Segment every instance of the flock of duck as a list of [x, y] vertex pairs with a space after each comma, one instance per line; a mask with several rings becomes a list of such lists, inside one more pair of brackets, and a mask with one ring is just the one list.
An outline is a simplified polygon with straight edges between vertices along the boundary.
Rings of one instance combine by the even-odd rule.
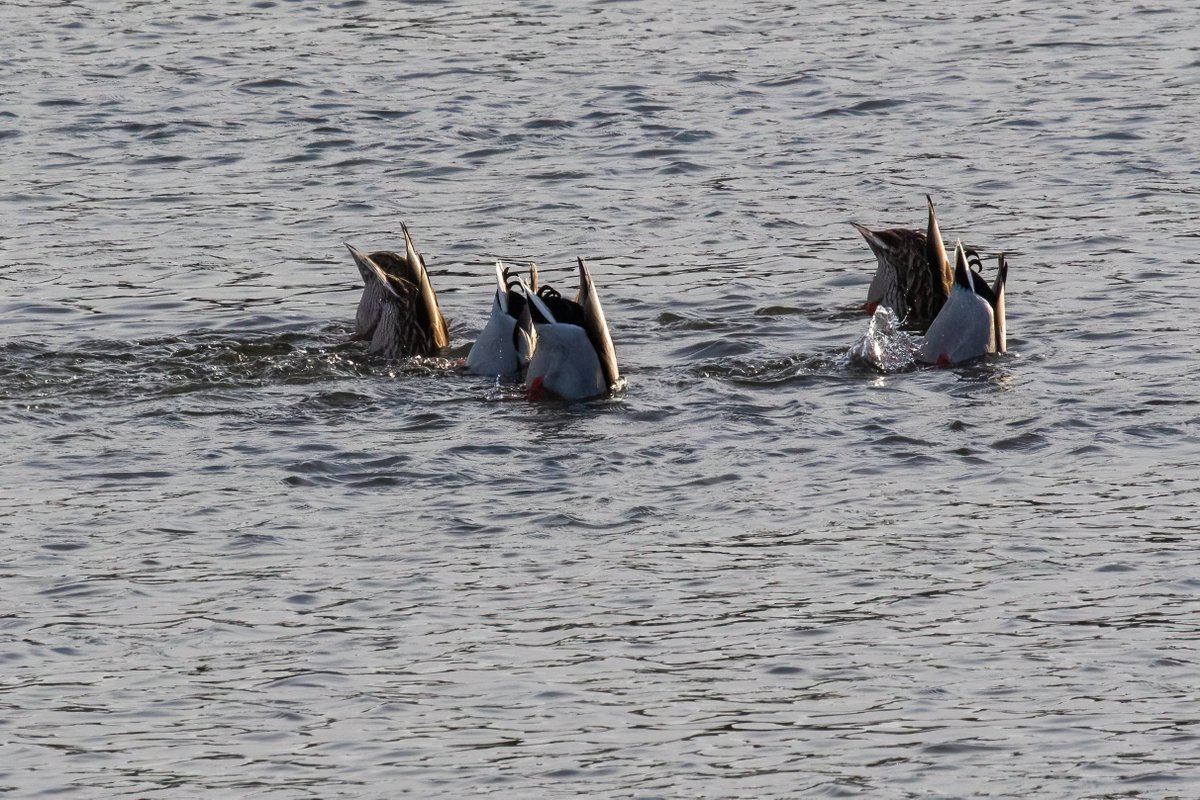
[[[571, 300], [549, 286], [539, 286], [536, 264], [529, 264], [528, 281], [498, 260], [495, 265], [497, 284], [489, 319], [466, 357], [466, 370], [477, 375], [523, 380], [530, 400], [551, 397], [574, 401], [600, 396], [614, 390], [621, 381], [613, 342], [593, 280], [582, 258], [578, 260], [579, 291]], [[917, 362], [945, 367], [1006, 349], [1004, 293], [1008, 264], [1001, 253], [993, 284], [984, 281], [980, 256], [956, 242], [952, 267], [929, 196], [927, 230], [901, 229], [876, 230], [854, 223], [878, 260], [864, 308], [873, 315], [890, 314], [924, 335], [911, 353]], [[367, 254], [346, 243], [363, 280], [363, 292], [357, 308], [354, 338], [368, 342], [368, 353], [390, 359], [433, 355], [449, 345], [448, 329], [422, 257], [402, 223], [405, 252], [378, 251]]]

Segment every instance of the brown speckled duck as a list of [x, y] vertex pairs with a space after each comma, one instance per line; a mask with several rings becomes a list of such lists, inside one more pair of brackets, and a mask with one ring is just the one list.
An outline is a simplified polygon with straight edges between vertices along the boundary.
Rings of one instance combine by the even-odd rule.
[[413, 244], [408, 228], [402, 224], [405, 247], [404, 256], [388, 250], [366, 254], [345, 242], [363, 278], [364, 288], [356, 314], [355, 339], [369, 341], [368, 353], [391, 359], [432, 355], [449, 344], [448, 328], [441, 312], [422, 257]]
[[927, 194], [928, 220], [926, 232], [910, 229], [873, 230], [857, 223], [852, 223], [866, 241], [877, 258], [878, 266], [869, 289], [865, 309], [872, 314], [879, 305], [890, 308], [907, 326], [924, 329], [934, 320], [950, 293], [954, 275], [948, 260], [931, 198]]

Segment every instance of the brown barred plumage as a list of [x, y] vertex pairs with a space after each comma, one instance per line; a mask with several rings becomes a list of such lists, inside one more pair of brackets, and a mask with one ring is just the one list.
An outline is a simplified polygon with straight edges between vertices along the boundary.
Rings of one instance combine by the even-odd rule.
[[441, 312], [422, 257], [413, 244], [407, 227], [401, 224], [406, 246], [404, 256], [391, 251], [378, 251], [367, 255], [346, 243], [365, 283], [356, 314], [355, 339], [369, 340], [368, 353], [391, 359], [434, 354], [449, 344], [448, 328]]
[[876, 231], [855, 223], [855, 227], [864, 238], [877, 258], [878, 266], [868, 294], [867, 309], [873, 312], [875, 305], [886, 305], [908, 326], [924, 330], [934, 320], [949, 294], [953, 279], [953, 271], [946, 256], [932, 201], [928, 198], [928, 226], [926, 232], [901, 228]]

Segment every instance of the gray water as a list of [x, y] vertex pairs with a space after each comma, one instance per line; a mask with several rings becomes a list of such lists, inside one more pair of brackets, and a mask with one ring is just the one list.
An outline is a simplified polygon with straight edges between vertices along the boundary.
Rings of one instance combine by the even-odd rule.
[[[1197, 404], [1200, 13], [1187, 3], [724, 3], [44, 2], [0, 5], [0, 428], [6, 445], [0, 469], [0, 792], [15, 797], [1167, 798], [1200, 796], [1200, 409]], [[1009, 354], [953, 369], [880, 374], [847, 365], [874, 260], [850, 224], [923, 226], [925, 192], [936, 199], [945, 236], [1009, 259]], [[494, 258], [539, 261], [545, 279], [568, 289], [575, 256], [589, 258], [629, 386], [613, 398], [579, 404], [527, 403], [516, 388], [461, 374], [453, 367], [487, 317]], [[349, 341], [359, 285], [343, 240], [368, 249], [396, 248], [403, 219], [424, 251], [455, 341], [447, 358], [389, 365]]]

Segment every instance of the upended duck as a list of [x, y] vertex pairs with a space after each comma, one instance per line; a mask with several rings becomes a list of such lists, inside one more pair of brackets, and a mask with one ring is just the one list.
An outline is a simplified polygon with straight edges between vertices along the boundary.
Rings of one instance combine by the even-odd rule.
[[955, 248], [954, 282], [948, 298], [928, 330], [915, 355], [916, 359], [924, 363], [945, 366], [956, 364], [990, 353], [1002, 353], [1006, 351], [1005, 289], [1008, 267], [1004, 254], [1000, 254], [995, 282], [990, 287], [980, 274], [972, 270], [962, 244], [958, 242]]
[[928, 220], [926, 231], [902, 228], [874, 230], [857, 223], [851, 223], [863, 237], [876, 257], [878, 266], [869, 288], [865, 310], [872, 315], [880, 305], [889, 308], [907, 325], [923, 330], [935, 319], [949, 295], [953, 281], [953, 273], [948, 260], [931, 197], [927, 195]]
[[537, 335], [537, 341], [526, 372], [525, 385], [530, 399], [539, 399], [548, 395], [566, 400], [581, 400], [603, 395], [619, 385], [620, 377], [615, 351], [602, 307], [590, 274], [582, 259], [578, 259], [580, 290], [575, 300], [566, 299], [550, 287], [544, 287], [536, 293], [528, 291], [529, 308]]
[[[497, 286], [488, 321], [469, 351], [466, 361], [467, 370], [473, 374], [515, 379], [528, 364], [536, 343], [536, 334], [525, 291], [520, 278], [509, 270], [500, 260], [495, 263]], [[536, 294], [538, 284], [536, 264], [530, 263], [530, 288]]]
[[391, 251], [379, 251], [367, 254], [346, 243], [364, 282], [364, 289], [357, 309], [354, 339], [369, 341], [368, 353], [391, 359], [431, 355], [449, 345], [448, 325], [441, 313], [423, 258], [414, 246], [407, 227], [401, 224], [406, 248], [403, 256]]
[[[593, 282], [584, 262], [579, 258], [580, 291], [575, 300], [568, 300], [550, 287], [538, 287], [537, 266], [530, 264], [530, 286], [501, 263], [496, 261], [497, 286], [488, 322], [466, 357], [466, 368], [473, 373], [511, 378], [526, 372], [525, 383], [530, 399], [552, 396], [573, 401], [599, 396], [620, 384], [620, 376], [609, 329]], [[357, 309], [354, 339], [369, 341], [368, 353], [391, 359], [433, 354], [449, 345], [448, 329], [440, 310], [423, 258], [413, 244], [407, 227], [402, 225], [406, 248], [404, 256], [386, 250], [367, 254], [346, 243], [365, 284]]]

